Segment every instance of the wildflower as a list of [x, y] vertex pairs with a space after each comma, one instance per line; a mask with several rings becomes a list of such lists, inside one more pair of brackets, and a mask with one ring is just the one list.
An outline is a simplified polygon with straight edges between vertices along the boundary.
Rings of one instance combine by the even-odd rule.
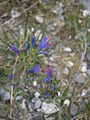
[[27, 45], [25, 49], [25, 53], [27, 56], [27, 52], [30, 47], [30, 44], [28, 42]]
[[15, 88], [16, 90], [17, 85], [15, 82], [13, 85], [14, 90]]
[[49, 46], [49, 44], [46, 40], [48, 39], [44, 36], [41, 43], [40, 44], [38, 48], [39, 51], [43, 49], [44, 48], [48, 48]]
[[32, 47], [35, 48], [36, 43], [36, 39], [34, 34], [32, 37]]
[[48, 83], [51, 82], [50, 79], [50, 77], [46, 77], [44, 80], [44, 82]]
[[11, 47], [12, 51], [14, 51], [18, 56], [20, 52], [19, 50], [15, 45], [11, 45]]
[[52, 67], [49, 67], [45, 72], [45, 73], [48, 77], [52, 77]]
[[51, 90], [54, 91], [55, 87], [53, 83], [51, 86]]
[[9, 80], [12, 80], [13, 78], [13, 74], [11, 74], [13, 73], [9, 74], [8, 78], [9, 76]]
[[44, 97], [50, 97], [52, 95], [50, 93], [46, 92], [44, 93]]
[[34, 72], [34, 73], [38, 74], [40, 70], [40, 64], [39, 64], [37, 65], [36, 65], [28, 71], [29, 74]]

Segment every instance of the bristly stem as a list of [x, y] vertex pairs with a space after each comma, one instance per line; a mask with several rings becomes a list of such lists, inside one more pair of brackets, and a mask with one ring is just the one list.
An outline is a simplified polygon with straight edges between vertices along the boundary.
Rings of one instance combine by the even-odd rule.
[[15, 69], [18, 59], [18, 55], [17, 55], [13, 69], [13, 80], [11, 81], [10, 90], [10, 118], [13, 118], [13, 94], [14, 92], [13, 87], [14, 77], [15, 73]]
[[[13, 73], [12, 71], [13, 75], [13, 78], [11, 82], [10, 89], [10, 118], [13, 118], [13, 107], [14, 95], [14, 87], [13, 89], [14, 78], [16, 67], [18, 60], [19, 56], [17, 54], [16, 58], [13, 68]], [[21, 48], [21, 37], [20, 40], [19, 51]]]

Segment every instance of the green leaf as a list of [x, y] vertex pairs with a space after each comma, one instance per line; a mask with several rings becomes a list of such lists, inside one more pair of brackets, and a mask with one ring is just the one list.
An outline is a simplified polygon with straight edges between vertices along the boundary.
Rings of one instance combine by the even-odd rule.
[[77, 34], [80, 29], [80, 24], [78, 22], [78, 18], [75, 16], [73, 19], [75, 30], [77, 32]]
[[58, 117], [58, 111], [49, 115], [48, 116], [47, 118], [52, 117], [56, 117], [54, 118]]
[[60, 96], [61, 101], [60, 104], [62, 107], [65, 100], [67, 97], [69, 90], [69, 86], [67, 86], [64, 91], [61, 97]]
[[27, 33], [27, 29], [28, 23], [28, 19], [27, 19], [25, 24], [24, 31], [24, 41], [26, 39]]
[[68, 120], [64, 114], [61, 115], [62, 120]]

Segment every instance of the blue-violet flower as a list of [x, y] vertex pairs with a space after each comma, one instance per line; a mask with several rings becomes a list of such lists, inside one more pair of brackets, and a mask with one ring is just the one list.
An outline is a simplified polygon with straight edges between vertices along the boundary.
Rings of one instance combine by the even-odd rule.
[[44, 82], [48, 83], [51, 82], [50, 77], [46, 77], [44, 80]]
[[40, 70], [40, 64], [39, 64], [37, 65], [36, 65], [28, 71], [29, 74], [34, 72], [34, 73], [38, 74]]
[[47, 68], [47, 70], [45, 72], [45, 73], [48, 77], [52, 77], [52, 67], [51, 67]]
[[9, 80], [12, 80], [13, 78], [13, 74], [11, 72], [8, 77], [9, 77]]
[[20, 52], [19, 50], [15, 45], [11, 45], [11, 47], [12, 51], [14, 51], [18, 56]]
[[38, 48], [39, 51], [43, 49], [44, 48], [48, 48], [49, 47], [49, 43], [45, 40], [47, 40], [46, 36], [44, 36], [41, 43], [40, 44]]

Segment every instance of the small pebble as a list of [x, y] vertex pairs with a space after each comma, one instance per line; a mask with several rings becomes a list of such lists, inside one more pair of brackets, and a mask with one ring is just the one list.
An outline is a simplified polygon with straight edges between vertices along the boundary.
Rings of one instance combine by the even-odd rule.
[[81, 66], [81, 72], [83, 72], [83, 73], [87, 71], [87, 63], [85, 62], [83, 62]]
[[85, 96], [87, 92], [87, 89], [83, 89], [82, 92], [82, 94], [80, 95]]
[[57, 106], [53, 103], [49, 103], [43, 102], [42, 105], [42, 110], [45, 114], [49, 114], [57, 112], [59, 110]]
[[84, 10], [83, 13], [84, 18], [85, 17], [89, 15], [90, 15], [90, 11], [88, 10]]
[[40, 93], [36, 91], [34, 95], [35, 95], [35, 98], [38, 98], [40, 95]]
[[24, 98], [22, 102], [20, 105], [20, 106], [22, 109], [26, 109], [26, 103], [25, 105], [26, 100]]
[[66, 63], [67, 67], [72, 68], [74, 64], [72, 61], [67, 61]]
[[73, 50], [71, 48], [67, 47], [63, 48], [63, 51], [66, 52], [71, 52]]
[[64, 105], [69, 106], [70, 102], [71, 101], [67, 99], [64, 101]]
[[43, 18], [39, 15], [35, 15], [37, 16], [35, 18], [38, 23], [42, 24], [44, 22]]
[[37, 85], [37, 81], [34, 81], [33, 84], [34, 87], [38, 86]]
[[71, 115], [74, 117], [77, 113], [78, 111], [78, 107], [74, 104], [73, 103], [71, 110]]
[[69, 75], [69, 69], [66, 67], [63, 72], [65, 75]]
[[20, 14], [17, 10], [13, 9], [11, 11], [11, 16], [13, 19], [19, 17], [20, 15]]

